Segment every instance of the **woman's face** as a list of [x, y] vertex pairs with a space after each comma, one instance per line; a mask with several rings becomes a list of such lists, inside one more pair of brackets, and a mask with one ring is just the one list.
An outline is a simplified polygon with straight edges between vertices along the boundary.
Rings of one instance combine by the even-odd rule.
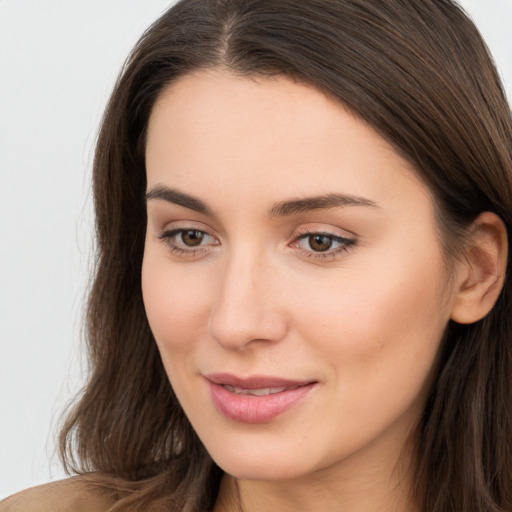
[[453, 294], [439, 243], [432, 197], [410, 166], [372, 128], [314, 88], [283, 77], [268, 79], [239, 78], [218, 70], [187, 75], [165, 89], [151, 115], [147, 140], [148, 222], [142, 277], [143, 293], [147, 315], [171, 383], [188, 418], [214, 460], [228, 473], [247, 479], [286, 479], [333, 471], [353, 473], [354, 468], [393, 466], [422, 410], [439, 344], [451, 313]]

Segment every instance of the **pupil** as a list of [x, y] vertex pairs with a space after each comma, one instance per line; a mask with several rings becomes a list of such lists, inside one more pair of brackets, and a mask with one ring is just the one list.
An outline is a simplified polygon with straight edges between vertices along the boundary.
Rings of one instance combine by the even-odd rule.
[[205, 235], [201, 232], [196, 230], [190, 230], [183, 233], [182, 234], [182, 239], [185, 245], [190, 246], [199, 246], [202, 241]]
[[326, 251], [330, 249], [332, 244], [332, 240], [328, 236], [324, 235], [311, 235], [309, 238], [309, 245], [313, 250], [318, 252], [322, 252]]

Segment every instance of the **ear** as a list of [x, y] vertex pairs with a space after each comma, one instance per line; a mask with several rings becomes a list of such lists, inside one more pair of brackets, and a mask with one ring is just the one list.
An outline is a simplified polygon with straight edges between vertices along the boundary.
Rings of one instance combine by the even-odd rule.
[[451, 316], [454, 321], [463, 324], [470, 324], [476, 322], [486, 316], [494, 306], [502, 289], [506, 273], [508, 246], [506, 227], [500, 217], [490, 212], [482, 212], [470, 227], [470, 239], [463, 259], [459, 264], [456, 278], [457, 282]]

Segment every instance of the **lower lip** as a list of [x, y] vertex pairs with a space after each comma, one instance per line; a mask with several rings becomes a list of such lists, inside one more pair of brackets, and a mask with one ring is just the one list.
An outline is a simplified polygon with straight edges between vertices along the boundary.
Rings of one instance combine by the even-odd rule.
[[252, 424], [265, 423], [272, 420], [286, 412], [296, 405], [315, 387], [316, 383], [309, 384], [281, 392], [263, 396], [237, 394], [228, 390], [221, 385], [213, 383], [209, 381], [210, 391], [213, 402], [218, 411], [231, 420], [238, 422]]

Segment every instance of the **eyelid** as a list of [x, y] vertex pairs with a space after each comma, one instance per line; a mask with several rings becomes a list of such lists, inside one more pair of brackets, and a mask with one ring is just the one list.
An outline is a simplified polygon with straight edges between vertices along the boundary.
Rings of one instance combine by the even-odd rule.
[[[207, 237], [217, 240], [216, 237], [205, 231], [194, 227], [188, 228], [182, 228], [168, 229], [159, 234], [159, 238], [168, 238], [189, 232], [194, 232], [201, 233]], [[212, 245], [220, 245], [216, 243]], [[189, 246], [192, 247], [194, 246]]]
[[190, 219], [184, 218], [161, 223], [156, 225], [157, 231], [161, 234], [173, 232], [195, 231], [199, 231], [204, 233], [218, 240], [220, 238], [217, 232], [209, 225], [202, 222]]
[[359, 236], [357, 234], [351, 231], [337, 227], [328, 223], [317, 222], [313, 223], [302, 224], [299, 228], [294, 231], [294, 237], [310, 234], [322, 234], [334, 236], [339, 237], [345, 239], [355, 239]]
[[[288, 247], [295, 249], [303, 256], [312, 259], [316, 259], [320, 261], [328, 259], [334, 260], [356, 243], [357, 239], [355, 235], [345, 230], [341, 234], [339, 229], [335, 227], [315, 224], [313, 225], [301, 226], [294, 234], [292, 240], [288, 243]], [[167, 249], [179, 255], [191, 257], [198, 257], [211, 250], [213, 247], [221, 245], [219, 238], [203, 225], [205, 224], [188, 221], [187, 223], [175, 222], [168, 224], [156, 237], [165, 245]], [[324, 251], [318, 251], [311, 247], [307, 248], [303, 247], [302, 241], [313, 236], [321, 236], [326, 237], [331, 240], [334, 247], [330, 247]], [[187, 245], [182, 238], [181, 243], [175, 239], [177, 237], [191, 231], [202, 233], [206, 239], [207, 243], [202, 243], [202, 239], [198, 245]]]
[[[199, 256], [209, 251], [211, 247], [220, 245], [218, 238], [202, 225], [199, 227], [193, 222], [187, 222], [187, 224], [172, 223], [160, 231], [157, 237], [171, 253], [175, 253], [182, 256], [186, 256], [190, 257]], [[188, 246], [183, 243], [179, 243], [174, 239], [178, 236], [193, 231], [200, 233], [214, 241], [214, 243], [200, 244], [196, 246]]]
[[[325, 260], [330, 259], [331, 261], [347, 251], [356, 244], [357, 238], [354, 234], [343, 230], [344, 234], [339, 233], [335, 227], [327, 228], [318, 224], [302, 227], [294, 234], [293, 239], [289, 246], [298, 249], [306, 257], [310, 259]], [[300, 242], [310, 236], [325, 236], [340, 244], [340, 246], [324, 251], [320, 251], [308, 250], [301, 247]]]

